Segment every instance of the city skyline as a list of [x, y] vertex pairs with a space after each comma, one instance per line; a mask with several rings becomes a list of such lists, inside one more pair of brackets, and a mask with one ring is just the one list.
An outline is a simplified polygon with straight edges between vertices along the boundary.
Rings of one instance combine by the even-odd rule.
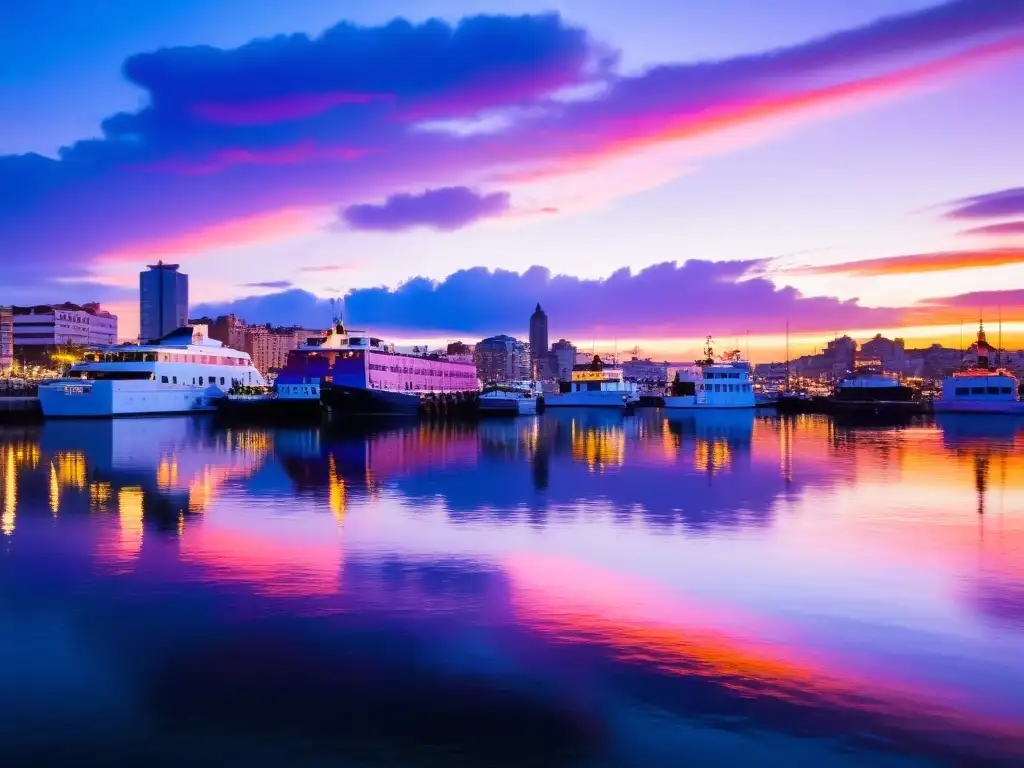
[[234, 313], [252, 323], [322, 327], [331, 319], [330, 299], [344, 296], [349, 322], [406, 341], [475, 340], [502, 333], [527, 338], [529, 311], [539, 303], [550, 317], [551, 338], [673, 359], [698, 351], [705, 335], [748, 345], [755, 359], [781, 358], [788, 326], [793, 357], [844, 333], [863, 341], [879, 333], [917, 345], [969, 343], [981, 314], [993, 332], [1001, 319], [1005, 347], [1024, 347], [1024, 166], [1015, 148], [1024, 113], [1014, 85], [1024, 74], [1024, 4], [993, 0], [920, 1], [870, 0], [845, 8], [798, 0], [669, 3], [641, 0], [630, 12], [566, 0], [541, 6], [526, 0], [428, 0], [420, 4], [331, 2], [295, 9], [271, 3], [156, 2], [134, 12], [116, 0], [62, 10], [68, 29], [85, 13], [105, 29], [90, 39], [49, 35], [53, 21], [44, 11], [20, 7], [0, 32], [0, 44], [17, 51], [0, 105], [0, 254], [7, 276], [0, 305], [97, 301], [118, 316], [123, 339], [139, 332], [138, 271], [159, 260], [178, 263], [190, 277], [191, 316]]

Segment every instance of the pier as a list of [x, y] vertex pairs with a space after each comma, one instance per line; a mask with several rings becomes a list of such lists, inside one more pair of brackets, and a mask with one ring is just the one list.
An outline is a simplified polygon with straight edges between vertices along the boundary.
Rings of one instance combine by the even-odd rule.
[[38, 397], [32, 396], [2, 396], [0, 400], [0, 424], [13, 424], [34, 423], [42, 420], [42, 413]]

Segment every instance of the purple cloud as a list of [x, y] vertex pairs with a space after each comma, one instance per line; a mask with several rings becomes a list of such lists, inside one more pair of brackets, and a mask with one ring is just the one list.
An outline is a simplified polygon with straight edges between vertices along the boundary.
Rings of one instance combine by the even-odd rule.
[[453, 231], [464, 227], [480, 219], [499, 216], [509, 209], [509, 194], [505, 192], [481, 194], [466, 187], [448, 187], [424, 191], [421, 195], [399, 194], [389, 196], [383, 204], [359, 204], [350, 206], [343, 211], [342, 218], [351, 229], [396, 232], [418, 227], [426, 227], [442, 231]]
[[[958, 0], [785, 48], [713, 62], [667, 64], [633, 76], [616, 73], [614, 55], [556, 15], [472, 17], [453, 25], [435, 20], [415, 25], [401, 20], [373, 28], [342, 23], [313, 38], [303, 35], [278, 36], [226, 50], [203, 46], [173, 48], [133, 56], [123, 65], [126, 78], [143, 90], [145, 107], [111, 116], [102, 123], [102, 136], [62, 148], [58, 160], [31, 155], [0, 156], [0, 243], [20, 257], [4, 276], [27, 285], [60, 271], [67, 276], [88, 274], [91, 261], [112, 253], [145, 255], [152, 241], [184, 240], [182, 235], [289, 210], [323, 206], [348, 207], [416, 185], [436, 188], [477, 182], [490, 176], [558, 173], [649, 145], [692, 137], [810, 108], [895, 92], [981, 61], [995, 60], [1023, 51], [1024, 3], [995, 0]], [[500, 110], [508, 117], [494, 133], [454, 133], [422, 130], [417, 120], [474, 119], [488, 110]], [[589, 98], [563, 101], [551, 97], [557, 90], [597, 81], [605, 86]]]
[[963, 231], [959, 234], [966, 235], [1000, 236], [1013, 235], [1024, 235], [1024, 221], [1011, 221], [974, 227]]
[[945, 216], [954, 219], [971, 219], [994, 218], [1024, 215], [1024, 187], [1019, 187], [963, 198], [954, 202], [953, 207]]
[[[780, 332], [787, 317], [794, 331], [830, 331], [838, 327], [873, 327], [898, 322], [900, 310], [864, 308], [855, 301], [808, 297], [791, 288], [776, 288], [768, 279], [746, 276], [762, 262], [754, 260], [730, 262], [689, 261], [681, 264], [663, 263], [635, 273], [624, 267], [602, 281], [553, 274], [546, 268], [535, 266], [523, 273], [479, 268], [458, 271], [439, 283], [417, 277], [394, 289], [372, 288], [354, 290], [345, 297], [345, 308], [351, 324], [396, 333], [458, 333], [478, 336], [523, 330], [530, 312], [539, 300], [549, 315], [553, 334], [582, 339], [618, 335], [657, 338], [717, 333]], [[253, 296], [226, 303], [202, 305], [193, 311], [208, 315], [232, 312], [253, 322], [320, 323], [330, 316], [329, 303], [299, 289], [265, 296]], [[742, 318], [735, 312], [742, 306]]]
[[268, 281], [244, 283], [239, 285], [239, 287], [250, 288], [285, 289], [289, 289], [293, 284], [287, 280], [277, 280], [275, 281]]

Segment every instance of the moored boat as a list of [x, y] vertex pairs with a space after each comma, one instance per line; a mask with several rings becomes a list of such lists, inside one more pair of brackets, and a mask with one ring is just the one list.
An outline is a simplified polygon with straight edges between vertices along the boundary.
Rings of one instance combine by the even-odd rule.
[[742, 359], [737, 350], [718, 360], [714, 359], [711, 337], [708, 337], [703, 359], [697, 361], [691, 368], [680, 373], [672, 386], [672, 393], [664, 398], [665, 407], [669, 409], [753, 409], [756, 405], [749, 361]]
[[560, 382], [558, 393], [545, 397], [545, 407], [596, 407], [626, 409], [634, 408], [639, 400], [639, 390], [636, 382], [625, 380], [622, 368], [615, 366], [605, 366], [599, 357], [595, 356], [591, 364], [574, 366], [570, 380]]
[[228, 348], [190, 327], [184, 327], [153, 343], [102, 348], [88, 352], [82, 361], [73, 365], [66, 376], [39, 384], [40, 406], [45, 417], [78, 418], [174, 414], [209, 411], [233, 389], [244, 387], [261, 388], [267, 384], [247, 353]]
[[314, 371], [319, 380], [320, 398], [332, 414], [387, 415], [418, 415], [425, 398], [461, 399], [479, 392], [480, 386], [475, 366], [471, 361], [450, 360], [439, 354], [409, 354], [396, 351], [395, 346], [367, 333], [347, 330], [341, 321], [337, 321], [330, 335], [313, 349], [305, 348], [292, 352], [285, 370], [289, 373], [282, 386], [293, 376], [302, 375], [303, 370]]
[[482, 391], [478, 400], [478, 408], [481, 415], [531, 415], [537, 413], [540, 405], [543, 401], [539, 383], [535, 382], [514, 382], [509, 384], [494, 384], [486, 386]]
[[983, 327], [979, 327], [977, 343], [978, 361], [976, 366], [954, 373], [943, 380], [941, 394], [933, 403], [933, 408], [936, 413], [991, 414], [1002, 415], [1024, 415], [1024, 402], [1020, 398], [1020, 381], [1008, 371], [998, 367], [991, 367], [991, 347], [987, 343]]

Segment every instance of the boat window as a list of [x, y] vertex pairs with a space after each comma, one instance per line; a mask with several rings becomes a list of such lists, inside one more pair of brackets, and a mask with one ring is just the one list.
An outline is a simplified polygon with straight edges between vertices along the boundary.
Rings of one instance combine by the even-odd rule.
[[164, 376], [161, 376], [161, 383], [165, 384], [169, 383], [168, 377], [166, 375], [162, 375]]
[[601, 391], [601, 382], [587, 382], [587, 391]]
[[225, 379], [224, 377], [220, 377], [220, 384], [223, 385], [225, 384]]
[[714, 387], [714, 391], [716, 392], [720, 392], [721, 385], [717, 384], [715, 384]]
[[965, 396], [969, 394], [969, 387], [956, 387], [955, 390], [955, 396]]
[[198, 380], [199, 385], [202, 386], [204, 382], [204, 380], [202, 376], [200, 376]]
[[173, 376], [172, 378], [172, 382], [173, 384], [177, 384], [178, 382], [177, 380], [177, 376]]
[[986, 388], [984, 387], [972, 387], [971, 392], [973, 394], [985, 394]]
[[1000, 390], [1000, 394], [1011, 394], [1012, 392], [1012, 388], [1010, 387], [1001, 387]]
[[987, 394], [999, 394], [999, 388], [997, 387], [988, 387], [987, 390]]

